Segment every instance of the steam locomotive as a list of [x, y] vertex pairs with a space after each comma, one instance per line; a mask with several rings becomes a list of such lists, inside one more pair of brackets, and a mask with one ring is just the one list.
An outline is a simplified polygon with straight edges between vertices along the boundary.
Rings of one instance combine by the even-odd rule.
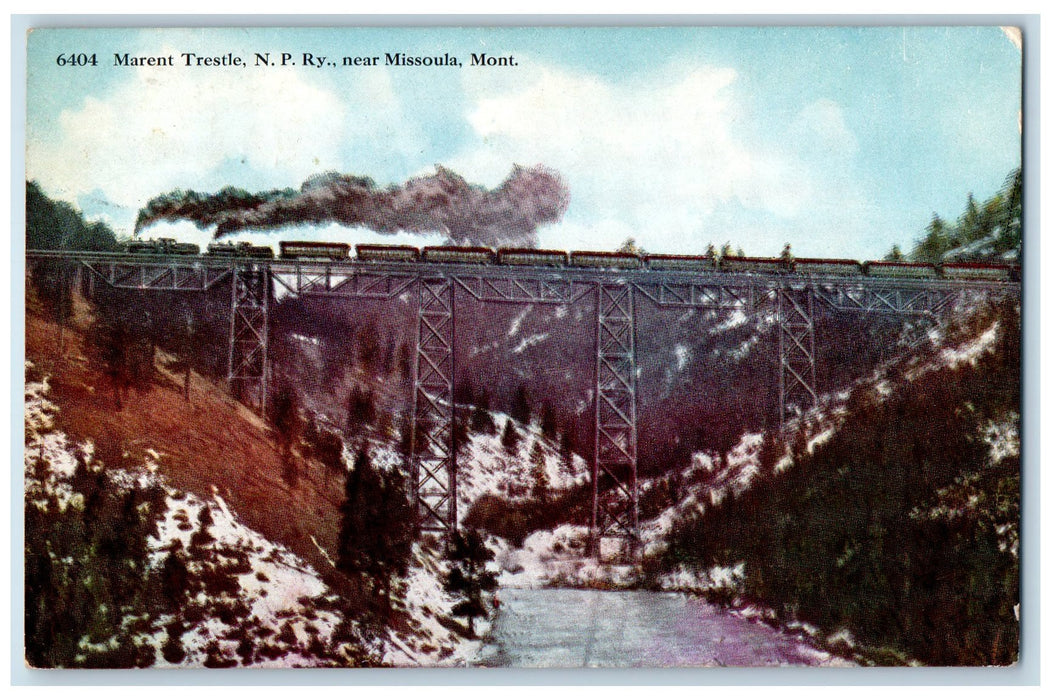
[[[620, 270], [637, 270], [644, 269], [701, 273], [730, 272], [750, 274], [791, 274], [823, 276], [1008, 281], [1019, 281], [1020, 266], [1012, 264], [949, 262], [939, 264], [880, 261], [861, 262], [847, 259], [796, 258], [786, 255], [770, 258], [704, 255], [700, 256], [644, 254], [594, 251], [568, 251], [514, 248], [493, 249], [482, 247], [450, 246], [428, 246], [421, 249], [405, 245], [358, 244], [355, 248], [355, 259], [366, 262], [395, 263], [417, 263], [526, 266]], [[302, 241], [280, 241], [280, 260], [335, 262], [351, 260], [351, 246], [345, 243]], [[134, 240], [125, 245], [127, 253], [157, 255], [199, 255], [199, 246], [162, 238], [148, 241]], [[205, 255], [216, 257], [257, 258], [274, 259], [271, 247], [241, 243], [210, 243]]]
[[254, 245], [248, 242], [240, 242], [236, 243], [213, 243], [208, 245], [206, 255], [216, 257], [247, 258], [252, 258], [273, 259], [274, 255], [273, 250], [268, 246], [260, 246]]

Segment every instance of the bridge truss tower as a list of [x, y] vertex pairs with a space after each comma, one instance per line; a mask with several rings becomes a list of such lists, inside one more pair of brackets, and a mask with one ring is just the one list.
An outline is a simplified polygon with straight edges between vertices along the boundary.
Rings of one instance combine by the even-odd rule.
[[629, 284], [610, 284], [600, 283], [596, 285], [597, 311], [594, 451], [592, 469], [592, 508], [589, 545], [592, 555], [601, 558], [603, 538], [616, 538], [626, 542], [630, 555], [634, 555], [640, 541], [638, 503], [637, 458], [637, 418], [635, 318], [634, 287]]
[[227, 380], [231, 390], [236, 395], [254, 398], [260, 414], [265, 415], [268, 397], [269, 343], [270, 272], [266, 266], [238, 265], [233, 268], [231, 286], [231, 327], [230, 331]]
[[782, 431], [790, 418], [804, 413], [817, 404], [816, 377], [816, 362], [814, 338], [814, 310], [813, 295], [809, 287], [795, 287], [786, 285], [777, 290], [777, 309], [779, 353], [779, 407], [780, 423]]
[[455, 359], [454, 342], [454, 289], [452, 281], [446, 277], [423, 278], [419, 281], [418, 312], [411, 450], [413, 500], [416, 508], [417, 526], [420, 531], [438, 532], [448, 538], [457, 531], [456, 451], [454, 388]]

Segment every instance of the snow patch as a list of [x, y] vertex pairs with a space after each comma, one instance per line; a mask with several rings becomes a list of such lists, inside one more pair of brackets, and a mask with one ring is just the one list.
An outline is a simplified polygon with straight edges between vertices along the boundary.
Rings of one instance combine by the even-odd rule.
[[680, 372], [684, 370], [691, 358], [692, 354], [690, 350], [686, 345], [680, 344], [676, 344], [674, 348], [674, 353], [676, 357], [677, 369]]
[[989, 446], [991, 463], [996, 464], [1008, 457], [1018, 457], [1020, 448], [1019, 427], [1020, 417], [1018, 413], [1012, 411], [1006, 418], [1000, 421], [992, 421], [985, 428], [983, 432], [983, 438], [985, 442]]
[[992, 350], [997, 336], [999, 322], [994, 322], [981, 336], [956, 348], [945, 348], [941, 350], [940, 356], [949, 368], [954, 368], [965, 362], [974, 365], [980, 356]]
[[519, 331], [521, 324], [526, 317], [532, 310], [532, 306], [526, 306], [520, 314], [513, 319], [507, 333], [507, 337], [510, 338], [514, 337]]
[[540, 333], [525, 338], [512, 350], [512, 354], [519, 354], [529, 348], [542, 342], [548, 338], [550, 334], [548, 333]]

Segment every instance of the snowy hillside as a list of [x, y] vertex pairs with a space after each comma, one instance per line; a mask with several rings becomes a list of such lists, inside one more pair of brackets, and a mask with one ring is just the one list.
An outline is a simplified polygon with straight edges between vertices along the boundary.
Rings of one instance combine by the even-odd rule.
[[462, 665], [474, 654], [478, 641], [466, 641], [447, 620], [453, 601], [441, 588], [445, 565], [417, 546], [406, 583], [405, 604], [409, 629], [388, 635], [375, 628], [366, 629], [348, 615], [338, 593], [329, 588], [315, 569], [285, 547], [272, 542], [242, 523], [215, 489], [207, 498], [168, 486], [157, 467], [163, 456], [149, 449], [146, 462], [136, 469], [110, 469], [95, 460], [93, 443], [74, 444], [54, 425], [58, 407], [48, 399], [49, 381], [27, 361], [25, 503], [35, 517], [70, 520], [91, 518], [89, 500], [98, 498], [78, 491], [78, 484], [93, 483], [119, 500], [134, 494], [155, 494], [138, 509], [147, 509], [152, 528], [146, 542], [146, 566], [164, 592], [176, 582], [180, 599], [173, 610], [139, 610], [125, 616], [119, 633], [100, 640], [87, 633], [77, 644], [81, 650], [71, 662], [91, 665], [100, 655], [136, 650], [135, 665], [165, 667], [408, 665]]
[[[762, 473], [778, 474], [792, 468], [794, 450], [810, 453], [830, 440], [842, 426], [850, 402], [855, 395], [870, 395], [884, 401], [894, 387], [887, 377], [913, 382], [930, 373], [976, 361], [994, 348], [999, 322], [973, 318], [976, 303], [959, 307], [954, 321], [957, 328], [950, 341], [944, 330], [932, 332], [933, 349], [922, 356], [904, 355], [888, 361], [849, 386], [820, 396], [817, 406], [789, 426], [788, 442], [781, 442], [775, 433], [744, 433], [726, 453], [695, 452], [687, 466], [678, 472], [640, 481], [640, 502], [659, 503], [656, 514], [648, 516], [644, 507], [641, 527], [644, 556], [657, 557], [666, 549], [666, 538], [679, 521], [703, 515], [707, 509], [722, 502], [728, 495], [741, 496]], [[643, 572], [635, 567], [608, 563], [598, 564], [585, 556], [588, 531], [585, 525], [564, 524], [531, 533], [518, 548], [496, 537], [492, 541], [502, 569], [501, 584], [512, 587], [566, 586], [623, 587], [640, 584]], [[495, 438], [473, 442], [469, 458], [461, 461], [465, 491], [471, 501], [483, 492], [521, 499], [529, 494], [535, 479], [525, 458], [510, 459], [505, 456]], [[702, 569], [683, 567], [650, 582], [668, 590], [698, 591], [731, 588], [745, 576], [743, 565]], [[985, 439], [995, 455], [1018, 455], [1018, 414], [1008, 414], [986, 426]], [[565, 474], [567, 484], [586, 484], [586, 465], [581, 461], [572, 474]], [[1017, 549], [1017, 532], [1007, 525], [1003, 529], [1004, 547]], [[741, 325], [741, 320], [731, 317], [726, 321], [730, 327]]]
[[[482, 495], [489, 494], [512, 500], [530, 497], [537, 479], [537, 465], [530, 461], [538, 445], [541, 464], [549, 490], [558, 491], [588, 483], [589, 476], [587, 464], [577, 455], [573, 455], [572, 464], [567, 464], [560, 454], [557, 446], [544, 438], [535, 423], [524, 427], [502, 413], [492, 413], [497, 430], [494, 435], [472, 434], [469, 443], [459, 457], [458, 490], [461, 504], [460, 513], [465, 514], [470, 506]], [[522, 439], [511, 453], [500, 442], [509, 420]]]

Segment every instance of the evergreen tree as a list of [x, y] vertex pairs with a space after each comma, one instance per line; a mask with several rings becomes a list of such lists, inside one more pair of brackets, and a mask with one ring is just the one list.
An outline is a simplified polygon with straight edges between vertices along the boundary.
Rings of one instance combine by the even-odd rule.
[[473, 433], [492, 435], [496, 433], [496, 426], [490, 411], [488, 391], [483, 391], [471, 414], [470, 428]]
[[373, 423], [376, 417], [375, 400], [371, 390], [366, 390], [358, 386], [354, 386], [349, 390], [347, 401], [347, 429], [353, 433]]
[[547, 502], [549, 495], [549, 480], [546, 467], [546, 457], [543, 449], [542, 444], [539, 440], [535, 440], [530, 455], [530, 462], [532, 469], [532, 475], [534, 482], [532, 495], [534, 499], [543, 502]]
[[470, 415], [467, 409], [456, 405], [454, 412], [452, 429], [453, 433], [453, 442], [457, 455], [461, 454], [470, 444]]
[[531, 407], [528, 392], [524, 385], [519, 385], [514, 394], [509, 415], [520, 424], [523, 426], [529, 426], [531, 419]]
[[688, 563], [699, 568], [744, 562], [749, 573], [738, 592], [761, 601], [781, 616], [803, 620], [829, 631], [845, 627], [854, 631], [860, 646], [899, 650], [898, 663], [909, 657], [934, 665], [1007, 664], [1017, 660], [1018, 622], [1012, 609], [1018, 600], [1018, 560], [1005, 534], [1017, 528], [1018, 462], [1007, 458], [994, 464], [980, 436], [991, 415], [1018, 415], [1018, 369], [1016, 311], [1000, 308], [995, 315], [1006, 341], [973, 365], [931, 371], [917, 378], [898, 377], [887, 397], [857, 390], [848, 403], [844, 423], [829, 440], [807, 451], [804, 429], [792, 441], [793, 466], [780, 473], [769, 468], [781, 450], [767, 435], [760, 453], [761, 469], [748, 491], [708, 508], [703, 515], [674, 526], [664, 558], [668, 566]]
[[475, 402], [475, 398], [473, 386], [469, 376], [456, 384], [456, 403], [472, 407]]
[[545, 438], [552, 441], [556, 439], [558, 428], [557, 415], [550, 401], [545, 400], [542, 405], [541, 414], [541, 432]]
[[[120, 249], [115, 236], [108, 226], [100, 222], [88, 223], [84, 220], [82, 213], [67, 203], [52, 200], [47, 197], [36, 182], [30, 181], [26, 183], [26, 248], [34, 250], [69, 250], [112, 251]], [[39, 297], [54, 313], [57, 322], [63, 323], [71, 316], [73, 274], [68, 262], [59, 260], [41, 260], [28, 263], [31, 281]]]
[[646, 250], [639, 246], [635, 238], [633, 237], [628, 237], [617, 250], [618, 253], [623, 253], [633, 255], [646, 255]]
[[501, 445], [508, 454], [513, 454], [517, 453], [520, 440], [520, 436], [514, 426], [514, 421], [508, 419], [505, 424], [505, 428], [501, 438]]
[[451, 611], [454, 616], [468, 618], [468, 633], [473, 636], [475, 632], [474, 623], [475, 618], [487, 615], [488, 611], [484, 597], [484, 593], [494, 591], [497, 586], [496, 574], [488, 570], [487, 564], [494, 560], [494, 554], [485, 544], [480, 534], [475, 530], [467, 530], [455, 533], [449, 557], [451, 566], [445, 582], [445, 590], [459, 599], [453, 607]]
[[151, 339], [149, 315], [138, 300], [126, 298], [99, 305], [95, 319], [88, 333], [92, 357], [109, 379], [113, 390], [117, 410], [122, 410], [124, 398], [130, 389], [145, 390], [151, 385], [154, 377], [154, 345]]
[[336, 434], [330, 430], [321, 429], [316, 431], [312, 446], [314, 454], [323, 467], [325, 484], [328, 485], [331, 477], [345, 473], [345, 467], [342, 456], [343, 452], [343, 440]]
[[566, 426], [562, 434], [560, 442], [560, 455], [564, 463], [568, 466], [572, 466], [573, 454], [575, 450], [575, 443], [573, 426], [571, 424]]
[[398, 438], [397, 443], [397, 450], [402, 459], [403, 464], [408, 467], [411, 459], [412, 443], [412, 432], [413, 424], [411, 415], [407, 412], [400, 415], [397, 431]]
[[371, 374], [374, 374], [379, 367], [381, 352], [378, 336], [375, 326], [371, 323], [361, 327], [358, 337], [358, 358], [359, 362], [364, 369]]
[[285, 385], [277, 393], [271, 403], [270, 410], [271, 423], [274, 427], [279, 448], [284, 464], [283, 478], [293, 487], [298, 481], [298, 468], [292, 449], [299, 437], [300, 423], [298, 411], [298, 400], [294, 389]]
[[398, 347], [396, 364], [400, 377], [407, 380], [412, 377], [412, 354], [407, 344], [402, 343]]
[[337, 554], [337, 566], [343, 572], [360, 580], [371, 597], [379, 602], [385, 615], [389, 618], [392, 613], [392, 598], [395, 579], [406, 574], [413, 540], [412, 536], [413, 520], [403, 477], [396, 470], [384, 475], [374, 468], [366, 449], [362, 448], [357, 453], [353, 469], [347, 476], [343, 503], [340, 508], [341, 520]]

